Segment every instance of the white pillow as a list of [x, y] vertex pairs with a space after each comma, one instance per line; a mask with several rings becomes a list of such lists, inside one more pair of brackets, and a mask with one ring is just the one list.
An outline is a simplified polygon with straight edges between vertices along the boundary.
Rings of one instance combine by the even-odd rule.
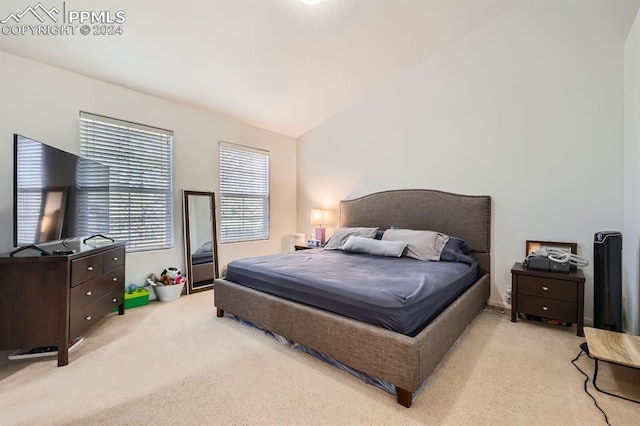
[[366, 238], [374, 238], [376, 234], [377, 228], [341, 228], [336, 230], [333, 235], [323, 248], [327, 249], [331, 249], [342, 250], [343, 247], [348, 238], [353, 235]]
[[442, 233], [431, 231], [425, 231], [402, 229], [387, 229], [383, 235], [382, 240], [387, 241], [400, 241], [407, 242], [405, 256], [419, 260], [426, 261], [430, 260], [435, 261], [439, 261], [441, 252], [450, 237]]
[[381, 256], [394, 257], [401, 257], [408, 243], [401, 241], [383, 241], [375, 239], [355, 236], [350, 236], [347, 240], [342, 249], [347, 252], [361, 253]]

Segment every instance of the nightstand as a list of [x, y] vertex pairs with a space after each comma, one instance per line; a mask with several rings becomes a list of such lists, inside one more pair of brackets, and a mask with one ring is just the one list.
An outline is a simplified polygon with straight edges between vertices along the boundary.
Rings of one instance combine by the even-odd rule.
[[296, 245], [295, 246], [295, 251], [303, 250], [312, 249], [313, 247], [304, 246]]
[[584, 287], [585, 277], [580, 269], [563, 272], [556, 272], [528, 269], [519, 263], [515, 263], [511, 271], [512, 275], [512, 287], [511, 291], [512, 299], [511, 321], [516, 322], [518, 312], [545, 318], [577, 323], [577, 336], [584, 336], [583, 328], [584, 322]]

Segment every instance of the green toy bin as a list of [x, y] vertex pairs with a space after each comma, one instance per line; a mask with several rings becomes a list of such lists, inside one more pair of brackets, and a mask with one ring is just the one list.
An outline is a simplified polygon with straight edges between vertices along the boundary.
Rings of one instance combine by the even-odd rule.
[[[149, 291], [144, 288], [138, 288], [133, 292], [125, 291], [124, 299], [125, 299], [124, 305], [126, 309], [147, 305], [149, 302]], [[117, 306], [113, 311], [114, 312], [118, 310]]]

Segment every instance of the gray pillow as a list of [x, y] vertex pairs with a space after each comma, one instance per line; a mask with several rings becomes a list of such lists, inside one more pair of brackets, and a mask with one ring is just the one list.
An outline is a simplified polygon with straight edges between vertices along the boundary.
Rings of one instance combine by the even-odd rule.
[[450, 237], [442, 233], [431, 231], [425, 231], [402, 229], [387, 229], [382, 238], [383, 241], [403, 241], [407, 243], [405, 256], [419, 260], [426, 261], [430, 260], [435, 261], [439, 261], [442, 250]]
[[349, 237], [353, 235], [366, 238], [374, 238], [376, 234], [377, 228], [340, 228], [335, 231], [333, 235], [323, 248], [328, 249], [333, 249], [342, 250], [343, 246]]
[[375, 239], [355, 236], [350, 236], [347, 240], [342, 249], [347, 252], [362, 253], [380, 256], [395, 257], [401, 257], [408, 243], [401, 241], [383, 241]]

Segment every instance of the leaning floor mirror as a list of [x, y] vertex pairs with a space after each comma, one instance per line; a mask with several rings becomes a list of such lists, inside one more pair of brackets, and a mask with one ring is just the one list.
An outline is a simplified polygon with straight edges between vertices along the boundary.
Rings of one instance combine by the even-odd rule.
[[215, 208], [215, 195], [211, 192], [185, 191], [183, 203], [184, 209], [185, 260], [187, 279], [187, 293], [201, 291], [213, 288], [214, 281], [218, 276], [218, 265]]

